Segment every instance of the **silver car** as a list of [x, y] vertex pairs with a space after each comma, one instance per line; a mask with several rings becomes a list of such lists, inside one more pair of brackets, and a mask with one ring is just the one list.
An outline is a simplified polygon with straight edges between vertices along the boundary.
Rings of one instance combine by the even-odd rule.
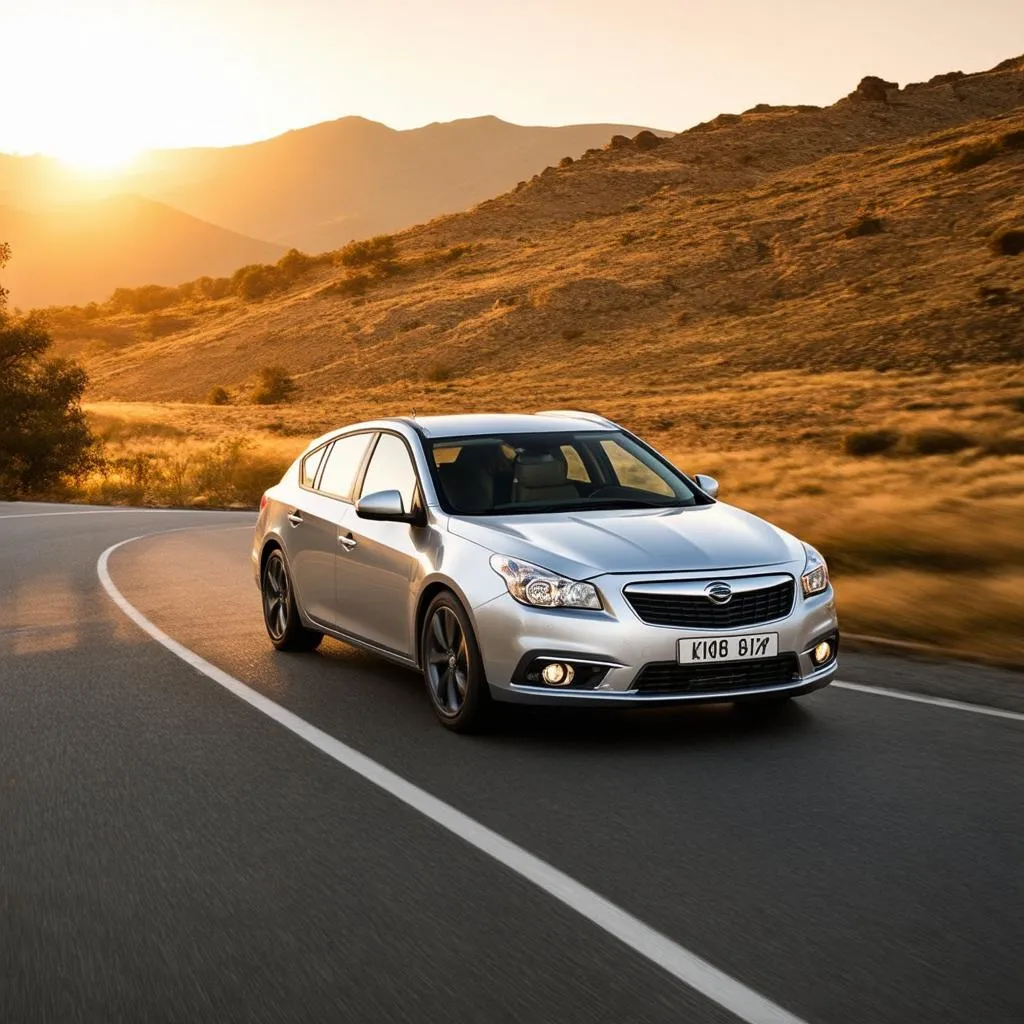
[[385, 419], [338, 429], [313, 441], [262, 501], [251, 554], [268, 633], [278, 650], [310, 651], [328, 634], [422, 672], [437, 718], [449, 728], [463, 732], [480, 726], [500, 702], [625, 706], [747, 700], [778, 702], [827, 685], [835, 675], [839, 632], [827, 566], [818, 551], [761, 519], [717, 500], [718, 482], [707, 476], [688, 477], [625, 428], [591, 413], [556, 411], [530, 415], [466, 415]]

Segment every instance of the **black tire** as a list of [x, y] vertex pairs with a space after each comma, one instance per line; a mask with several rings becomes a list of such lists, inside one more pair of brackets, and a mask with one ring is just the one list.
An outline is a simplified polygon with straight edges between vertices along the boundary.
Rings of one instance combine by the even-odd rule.
[[477, 641], [467, 614], [453, 593], [445, 591], [432, 598], [424, 617], [420, 645], [423, 677], [431, 704], [441, 724], [454, 732], [465, 733], [479, 731], [485, 728], [493, 719], [493, 705], [485, 675]]
[[288, 652], [307, 652], [316, 649], [323, 639], [323, 633], [303, 626], [295, 601], [293, 585], [281, 550], [275, 548], [266, 559], [261, 577], [261, 587], [264, 622], [269, 638], [276, 649]]

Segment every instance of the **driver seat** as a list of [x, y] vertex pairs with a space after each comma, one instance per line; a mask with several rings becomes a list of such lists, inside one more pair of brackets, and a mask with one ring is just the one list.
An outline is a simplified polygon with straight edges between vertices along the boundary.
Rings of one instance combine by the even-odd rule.
[[513, 498], [515, 502], [553, 501], [578, 499], [580, 495], [577, 487], [567, 479], [568, 468], [566, 460], [561, 451], [521, 453], [516, 461], [513, 482]]

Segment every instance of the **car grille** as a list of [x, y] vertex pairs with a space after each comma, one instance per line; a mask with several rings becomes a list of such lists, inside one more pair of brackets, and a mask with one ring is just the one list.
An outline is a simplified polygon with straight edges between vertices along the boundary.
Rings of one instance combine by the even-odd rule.
[[790, 580], [770, 587], [735, 593], [729, 603], [724, 605], [713, 604], [704, 594], [675, 595], [625, 590], [624, 595], [639, 617], [649, 624], [690, 629], [718, 630], [758, 624], [785, 617], [792, 609], [796, 585]]
[[674, 662], [650, 663], [642, 669], [634, 684], [635, 689], [644, 694], [661, 693], [667, 694], [734, 691], [784, 685], [799, 678], [799, 664], [795, 654], [789, 653], [772, 658], [714, 664], [681, 664]]

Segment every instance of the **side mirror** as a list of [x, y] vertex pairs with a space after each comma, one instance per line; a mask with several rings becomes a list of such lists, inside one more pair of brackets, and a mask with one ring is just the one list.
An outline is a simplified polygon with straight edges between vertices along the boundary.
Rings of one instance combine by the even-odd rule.
[[356, 513], [360, 518], [379, 521], [410, 521], [411, 517], [405, 510], [400, 492], [396, 490], [385, 490], [364, 496], [357, 502]]
[[719, 483], [715, 478], [704, 474], [696, 474], [695, 479], [698, 486], [708, 495], [713, 498], [718, 498], [719, 492]]

